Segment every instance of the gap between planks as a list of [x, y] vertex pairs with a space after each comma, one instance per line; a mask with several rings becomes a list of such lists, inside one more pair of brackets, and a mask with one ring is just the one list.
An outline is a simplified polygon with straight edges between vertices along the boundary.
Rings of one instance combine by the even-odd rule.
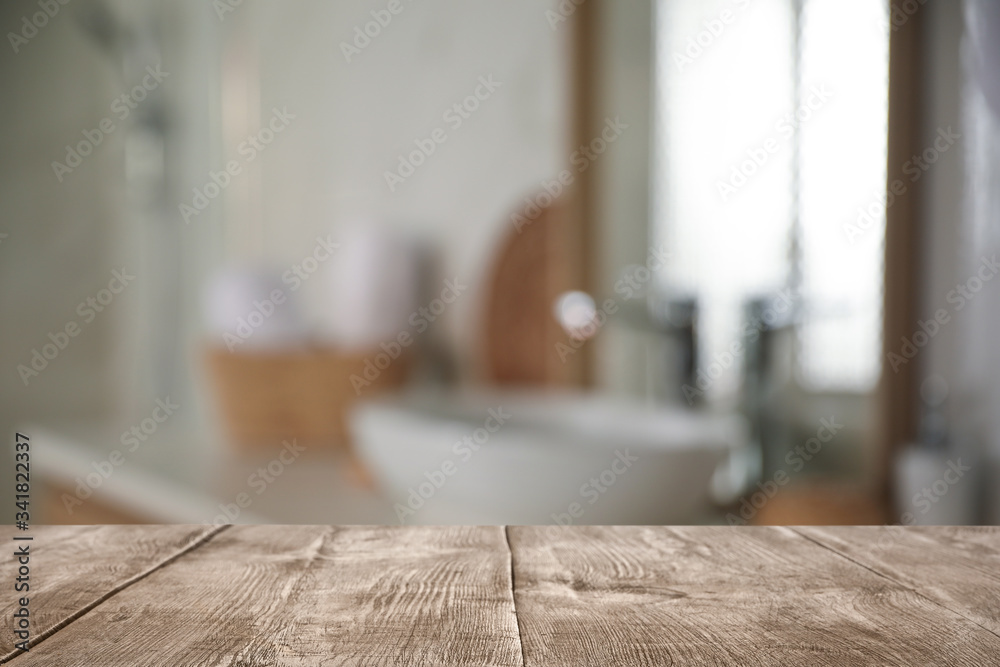
[[[223, 531], [231, 526], [224, 524], [206, 532], [169, 556], [115, 586], [108, 591], [71, 614], [58, 623], [31, 639], [28, 645], [29, 649], [34, 647], [86, 614], [115, 595], [190, 552], [201, 546]], [[0, 657], [0, 664], [6, 664], [26, 652], [16, 648], [7, 654]]]
[[[145, 578], [205, 544], [230, 526], [224, 525], [204, 533], [172, 554], [114, 587], [102, 595], [71, 614], [57, 624], [32, 639], [30, 646], [34, 647], [119, 593]], [[789, 531], [811, 543], [910, 592], [933, 605], [969, 622], [976, 627], [985, 630], [994, 636], [1000, 637], [995, 631], [945, 604], [926, 595], [921, 591], [845, 553], [840, 550], [793, 527], [788, 527]], [[522, 627], [516, 601], [517, 590], [515, 557], [510, 538], [510, 525], [502, 526], [509, 559], [510, 587], [511, 600], [516, 622], [521, 666], [526, 666]], [[5, 663], [18, 657], [23, 651], [15, 649], [6, 655], [0, 657], [0, 663]]]
[[510, 565], [510, 587], [512, 602], [518, 634], [518, 644], [520, 653], [521, 667], [526, 667], [523, 640], [523, 634], [521, 629], [520, 618], [517, 610], [516, 597], [515, 569], [514, 556], [509, 536], [510, 525], [503, 526], [505, 540], [508, 550]]
[[788, 527], [791, 531], [803, 538], [833, 553], [854, 564], [907, 590], [921, 598], [945, 610], [954, 614], [991, 634], [1000, 638], [1000, 634], [998, 634], [991, 628], [984, 626], [974, 619], [968, 617], [960, 611], [952, 608], [916, 589], [911, 586], [856, 559], [834, 547], [812, 537], [798, 530], [794, 527]]

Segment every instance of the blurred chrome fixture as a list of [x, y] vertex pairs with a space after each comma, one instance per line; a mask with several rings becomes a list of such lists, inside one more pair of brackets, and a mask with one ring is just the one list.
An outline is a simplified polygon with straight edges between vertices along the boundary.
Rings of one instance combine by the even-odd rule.
[[760, 463], [764, 476], [777, 469], [781, 457], [785, 455], [788, 432], [788, 421], [786, 407], [780, 398], [785, 376], [781, 371], [781, 358], [789, 353], [794, 337], [794, 321], [793, 308], [781, 313], [772, 307], [774, 299], [767, 297], [757, 297], [746, 300], [744, 307], [744, 340], [746, 347], [744, 362], [743, 394], [742, 399], [744, 412], [750, 424], [750, 441], [760, 447]]
[[585, 292], [579, 291], [569, 291], [562, 294], [557, 300], [554, 307], [554, 315], [566, 333], [574, 339], [585, 340], [592, 338], [597, 332], [601, 324], [598, 318], [597, 307], [593, 298]]
[[[698, 361], [698, 303], [696, 298], [692, 296], [655, 297], [651, 294], [647, 301], [649, 319], [657, 331], [670, 339], [670, 358], [665, 369], [668, 377], [668, 388], [671, 393], [676, 392], [671, 398], [679, 398], [688, 403], [693, 402], [684, 395], [682, 388], [695, 386]], [[696, 402], [700, 402], [700, 397], [696, 396], [691, 399]]]

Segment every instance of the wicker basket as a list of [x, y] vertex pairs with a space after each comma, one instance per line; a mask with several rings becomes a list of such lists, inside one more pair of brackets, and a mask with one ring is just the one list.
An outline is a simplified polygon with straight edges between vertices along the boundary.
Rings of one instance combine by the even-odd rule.
[[[225, 429], [233, 445], [238, 448], [274, 447], [286, 439], [297, 438], [308, 443], [342, 447], [348, 444], [347, 414], [356, 402], [402, 386], [408, 374], [410, 359], [406, 352], [387, 364], [381, 350], [349, 354], [331, 349], [320, 348], [277, 352], [230, 352], [224, 348], [212, 347], [207, 350], [206, 358], [208, 369]], [[371, 384], [355, 389], [351, 376], [363, 379]], [[374, 366], [379, 361], [385, 368]]]

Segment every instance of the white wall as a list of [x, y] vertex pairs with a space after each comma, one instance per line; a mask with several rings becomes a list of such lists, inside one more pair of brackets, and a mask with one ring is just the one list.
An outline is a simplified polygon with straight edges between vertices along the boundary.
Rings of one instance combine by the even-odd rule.
[[[0, 241], [0, 308], [5, 322], [0, 328], [0, 432], [30, 424], [99, 424], [112, 433], [124, 431], [151, 411], [156, 397], [169, 397], [183, 406], [171, 422], [196, 421], [204, 405], [191, 393], [199, 370], [193, 356], [201, 341], [197, 291], [214, 251], [212, 237], [218, 223], [208, 211], [204, 226], [179, 226], [175, 208], [188, 176], [202, 180], [212, 154], [213, 34], [218, 19], [201, 0], [168, 3], [116, 0], [107, 4], [111, 23], [122, 36], [152, 29], [159, 32], [162, 48], [133, 50], [99, 43], [85, 26], [94, 22], [97, 3], [67, 4], [15, 54], [6, 39], [0, 53], [0, 73], [5, 99], [0, 111], [0, 232], [8, 235]], [[165, 188], [143, 198], [128, 174], [137, 166], [134, 140], [139, 117], [161, 103], [170, 138], [162, 150], [167, 159]], [[39, 376], [24, 384], [16, 367], [30, 364], [32, 349], [40, 349], [72, 321], [81, 330]], [[67, 143], [74, 146], [109, 117], [115, 127], [61, 183], [53, 172], [52, 161], [65, 161]], [[160, 66], [169, 76], [123, 121], [112, 108], [113, 101], [143, 79], [145, 66]], [[136, 278], [91, 322], [77, 310], [79, 304], [108, 286], [113, 270], [123, 268]], [[2, 3], [0, 29], [18, 31], [23, 17], [39, 11], [35, 1]], [[113, 439], [103, 443], [109, 450], [117, 444]]]
[[976, 518], [1000, 523], [1000, 495], [993, 491], [1000, 469], [1000, 349], [995, 341], [1000, 325], [1000, 279], [987, 282], [960, 311], [947, 295], [976, 275], [982, 258], [1000, 254], [1000, 119], [986, 102], [972, 73], [969, 37], [963, 14], [964, 3], [929, 3], [920, 10], [926, 12], [926, 114], [923, 123], [923, 145], [931, 146], [939, 127], [951, 127], [963, 137], [925, 173], [923, 259], [921, 320], [933, 316], [935, 309], [946, 308], [952, 317], [915, 361], [921, 364], [920, 379], [939, 374], [950, 386], [948, 411], [957, 449], [955, 453], [976, 464], [973, 474], [986, 490], [987, 512]]
[[[0, 241], [0, 351], [0, 423], [8, 428], [14, 419], [29, 419], [37, 415], [56, 413], [79, 415], [109, 411], [115, 401], [113, 353], [108, 340], [122, 312], [116, 310], [85, 324], [77, 313], [77, 304], [106, 285], [121, 258], [118, 239], [124, 197], [121, 131], [108, 136], [86, 160], [59, 182], [50, 163], [65, 160], [66, 145], [80, 142], [82, 130], [92, 130], [109, 112], [108, 105], [119, 91], [118, 72], [80, 30], [69, 10], [61, 11], [15, 54], [5, 35], [20, 30], [22, 18], [38, 9], [33, 2], [2, 3], [0, 23], [5, 38], [0, 55], [0, 79], [3, 83], [4, 102], [0, 107], [0, 231], [8, 236]], [[30, 378], [26, 387], [16, 368], [30, 365], [32, 351], [50, 342], [47, 334], [62, 331], [70, 321], [78, 321], [82, 330], [39, 376]]]
[[[472, 3], [465, 0], [401, 0], [402, 11], [348, 63], [340, 44], [353, 41], [355, 28], [372, 21], [371, 12], [385, 10], [386, 0], [356, 2], [246, 3], [225, 21], [245, 21], [231, 36], [259, 35], [243, 46], [260, 64], [259, 93], [250, 92], [248, 105], [259, 94], [260, 120], [235, 119], [253, 129], [268, 118], [272, 107], [285, 107], [297, 117], [262, 155], [252, 178], [257, 186], [227, 203], [228, 224], [247, 225], [247, 242], [238, 242], [230, 259], [262, 258], [281, 267], [300, 260], [310, 249], [317, 235], [325, 235], [354, 220], [384, 222], [413, 235], [439, 250], [442, 274], [478, 285], [501, 236], [513, 230], [508, 217], [546, 179], [568, 166], [569, 70], [568, 40], [571, 28], [560, 22], [554, 30], [545, 14], [557, 1], [517, 0]], [[398, 154], [414, 150], [414, 140], [427, 138], [435, 128], [443, 128], [448, 138], [409, 179], [390, 192], [383, 173], [398, 168]], [[473, 346], [470, 337], [481, 301], [470, 291], [446, 315], [452, 339], [465, 351]], [[483, 76], [502, 84], [456, 129], [442, 118], [446, 110], [474, 92]], [[236, 152], [232, 141], [225, 152]], [[314, 293], [313, 306], [322, 305]]]
[[[981, 518], [991, 523], [1000, 523], [1000, 427], [1000, 348], [997, 344], [997, 333], [1000, 329], [1000, 277], [986, 283], [970, 304], [957, 341], [956, 370], [961, 379], [959, 398], [963, 407], [955, 416], [955, 423], [970, 440], [970, 446], [979, 450], [978, 476], [985, 489], [986, 513]], [[962, 204], [958, 270], [953, 283], [964, 282], [976, 273], [983, 257], [1000, 256], [1000, 104], [988, 104], [979, 81], [973, 76], [971, 42], [968, 25], [962, 37], [962, 63], [966, 66], [961, 93], [963, 108], [963, 127], [968, 138], [964, 145], [964, 177], [959, 190]], [[992, 43], [1000, 37], [1000, 19], [994, 5], [992, 23], [976, 25], [983, 31], [980, 36], [992, 35]], [[996, 47], [985, 52], [985, 70], [995, 76]], [[964, 3], [985, 7], [993, 5], [987, 2]], [[972, 22], [980, 22], [985, 17], [981, 14]]]
[[[653, 131], [654, 57], [654, 0], [638, 0], [630, 2], [600, 2], [597, 19], [598, 47], [597, 119], [620, 117], [629, 126], [615, 143], [594, 164], [598, 208], [596, 253], [600, 299], [611, 297], [625, 305], [622, 295], [614, 293], [614, 284], [629, 266], [645, 264], [649, 247]], [[651, 365], [647, 347], [658, 351], [664, 343], [636, 330], [623, 313], [611, 320], [595, 343], [598, 347], [596, 377], [599, 387], [644, 397], [651, 381], [661, 382], [649, 377]]]
[[[340, 49], [387, 1], [243, 3], [221, 18], [205, 3], [120, 2], [109, 3], [114, 22], [127, 31], [140, 32], [157, 22], [161, 52], [131, 54], [131, 66], [156, 59], [170, 75], [161, 88], [168, 117], [167, 188], [160, 201], [141, 210], [127, 198], [125, 146], [130, 127], [124, 122], [61, 184], [50, 165], [109, 113], [111, 101], [134, 84], [122, 53], [104, 49], [80, 27], [87, 7], [66, 7], [19, 52], [0, 51], [0, 67], [9, 101], [0, 107], [2, 161], [0, 247], [0, 307], [7, 323], [0, 331], [4, 359], [0, 387], [3, 422], [61, 419], [127, 420], [165, 391], [202, 412], [205, 395], [197, 389], [202, 332], [200, 288], [211, 269], [229, 261], [260, 260], [286, 268], [310, 252], [315, 238], [353, 219], [385, 221], [439, 249], [443, 273], [474, 284], [480, 281], [498, 237], [512, 228], [507, 215], [568, 163], [568, 25], [551, 26], [546, 13], [557, 1], [474, 2], [402, 0], [403, 11], [349, 64]], [[285, 107], [297, 117], [224, 196], [185, 226], [177, 208], [235, 153], [237, 144], [269, 118], [271, 107]], [[77, 315], [76, 304], [108, 284], [112, 269], [124, 265], [137, 274], [135, 282], [26, 388], [15, 369]], [[382, 172], [397, 167], [397, 155], [440, 126], [449, 138], [395, 194], [389, 191]], [[257, 61], [240, 63], [251, 76], [248, 91], [236, 90], [237, 119], [226, 118], [226, 48], [237, 38]], [[457, 130], [442, 119], [444, 111], [476, 90], [480, 76], [502, 84]], [[446, 315], [464, 348], [480, 302], [470, 292]], [[5, 32], [37, 7], [31, 2], [4, 3], [0, 19]], [[172, 360], [176, 377], [166, 383], [159, 377]], [[153, 361], [173, 341], [173, 356]]]

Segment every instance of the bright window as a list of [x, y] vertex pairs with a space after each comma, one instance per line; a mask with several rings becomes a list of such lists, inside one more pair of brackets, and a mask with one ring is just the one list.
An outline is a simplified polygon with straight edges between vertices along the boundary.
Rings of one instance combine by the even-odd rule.
[[[658, 277], [665, 290], [695, 295], [701, 308], [701, 360], [706, 363], [740, 337], [746, 301], [792, 289], [797, 311], [796, 377], [807, 389], [863, 392], [872, 388], [880, 369], [880, 354], [888, 65], [888, 5], [882, 0], [659, 0], [657, 17], [657, 135], [654, 238], [671, 249], [673, 261]], [[717, 397], [736, 390], [740, 375], [733, 373], [718, 379], [708, 393]]]

